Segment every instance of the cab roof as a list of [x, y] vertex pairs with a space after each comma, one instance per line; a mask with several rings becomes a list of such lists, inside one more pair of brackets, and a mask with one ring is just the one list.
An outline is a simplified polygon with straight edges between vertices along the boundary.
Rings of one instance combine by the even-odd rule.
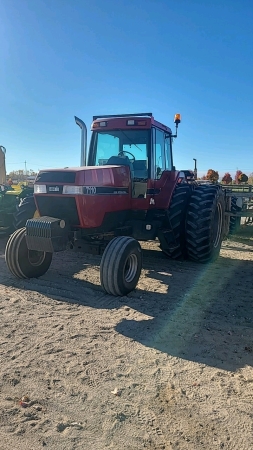
[[[109, 129], [117, 129], [121, 128], [126, 129], [149, 129], [153, 126], [159, 128], [168, 133], [172, 134], [171, 129], [165, 125], [155, 120], [152, 113], [136, 113], [134, 114], [126, 114], [104, 115], [99, 115], [93, 116], [93, 121], [91, 126], [91, 130], [104, 129], [104, 130]], [[136, 122], [131, 125], [127, 122]]]

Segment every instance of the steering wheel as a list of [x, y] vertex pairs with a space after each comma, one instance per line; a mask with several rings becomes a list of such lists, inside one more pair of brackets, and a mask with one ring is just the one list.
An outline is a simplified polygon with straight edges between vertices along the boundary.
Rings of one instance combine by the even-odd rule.
[[132, 161], [129, 157], [130, 162], [133, 164], [135, 161], [135, 157], [131, 152], [122, 150], [122, 151], [119, 152], [118, 156], [123, 155], [125, 153], [130, 154], [132, 157]]

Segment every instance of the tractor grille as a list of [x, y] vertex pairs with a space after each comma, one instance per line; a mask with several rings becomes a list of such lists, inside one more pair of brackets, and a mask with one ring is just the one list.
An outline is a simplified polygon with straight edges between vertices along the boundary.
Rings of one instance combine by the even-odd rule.
[[42, 216], [46, 216], [55, 217], [61, 219], [63, 219], [72, 226], [76, 226], [80, 225], [76, 203], [75, 198], [69, 197], [64, 198], [59, 196], [37, 196], [36, 200], [41, 217]]
[[40, 172], [36, 180], [36, 183], [48, 182], [51, 183], [64, 183], [68, 184], [71, 183], [75, 183], [76, 172], [70, 172], [66, 171], [62, 172], [58, 171], [51, 171], [47, 172]]

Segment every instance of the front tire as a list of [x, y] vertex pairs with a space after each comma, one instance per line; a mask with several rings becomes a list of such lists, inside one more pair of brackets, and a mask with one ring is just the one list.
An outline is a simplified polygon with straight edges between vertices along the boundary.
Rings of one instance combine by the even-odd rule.
[[105, 249], [101, 260], [100, 271], [100, 276], [101, 284], [105, 292], [111, 295], [118, 296], [122, 296], [126, 295], [135, 289], [140, 277], [142, 266], [142, 251], [139, 242], [131, 237], [121, 236], [123, 237], [117, 237], [111, 240]]
[[26, 234], [26, 228], [22, 228], [17, 230], [12, 234], [7, 242], [5, 252], [5, 260], [8, 267], [11, 273], [18, 278], [22, 279], [31, 278], [37, 278], [45, 274], [49, 268], [52, 260], [52, 253], [43, 252], [39, 251], [29, 250], [26, 243], [25, 232]]
[[205, 263], [213, 261], [217, 259], [219, 255], [222, 242], [224, 235], [225, 211], [225, 194], [219, 186], [205, 186], [203, 185], [196, 188], [190, 200], [187, 213], [186, 226], [186, 238], [188, 255], [191, 260], [202, 263]]

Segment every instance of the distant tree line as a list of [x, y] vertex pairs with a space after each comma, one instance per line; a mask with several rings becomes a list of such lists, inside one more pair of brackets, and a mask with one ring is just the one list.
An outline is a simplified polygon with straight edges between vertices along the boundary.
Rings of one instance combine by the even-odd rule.
[[[234, 180], [228, 171], [227, 171], [221, 179], [222, 184], [233, 184], [231, 183], [239, 184], [244, 183], [253, 184], [253, 172], [248, 176], [241, 171], [237, 169]], [[15, 180], [19, 182], [25, 181], [28, 176], [35, 176], [38, 174], [33, 170], [31, 169], [26, 171], [22, 170], [11, 171], [7, 176], [8, 179]], [[219, 172], [212, 169], [208, 169], [207, 174], [198, 179], [210, 181], [214, 183], [218, 182], [220, 177]]]
[[19, 182], [25, 181], [29, 176], [35, 176], [38, 174], [33, 170], [31, 169], [26, 171], [24, 170], [18, 170], [9, 172], [9, 174], [7, 174], [7, 178], [12, 180], [16, 180]]
[[[235, 176], [234, 180], [229, 172], [226, 172], [222, 178], [221, 177], [221, 182], [224, 184], [234, 184], [232, 183], [239, 184], [244, 183], [253, 184], [253, 172], [248, 176], [241, 171], [242, 170], [237, 170], [235, 174]], [[219, 172], [212, 169], [209, 169], [206, 174], [199, 179], [202, 180], [206, 180], [211, 182], [216, 183], [219, 181], [220, 175], [219, 177]]]

